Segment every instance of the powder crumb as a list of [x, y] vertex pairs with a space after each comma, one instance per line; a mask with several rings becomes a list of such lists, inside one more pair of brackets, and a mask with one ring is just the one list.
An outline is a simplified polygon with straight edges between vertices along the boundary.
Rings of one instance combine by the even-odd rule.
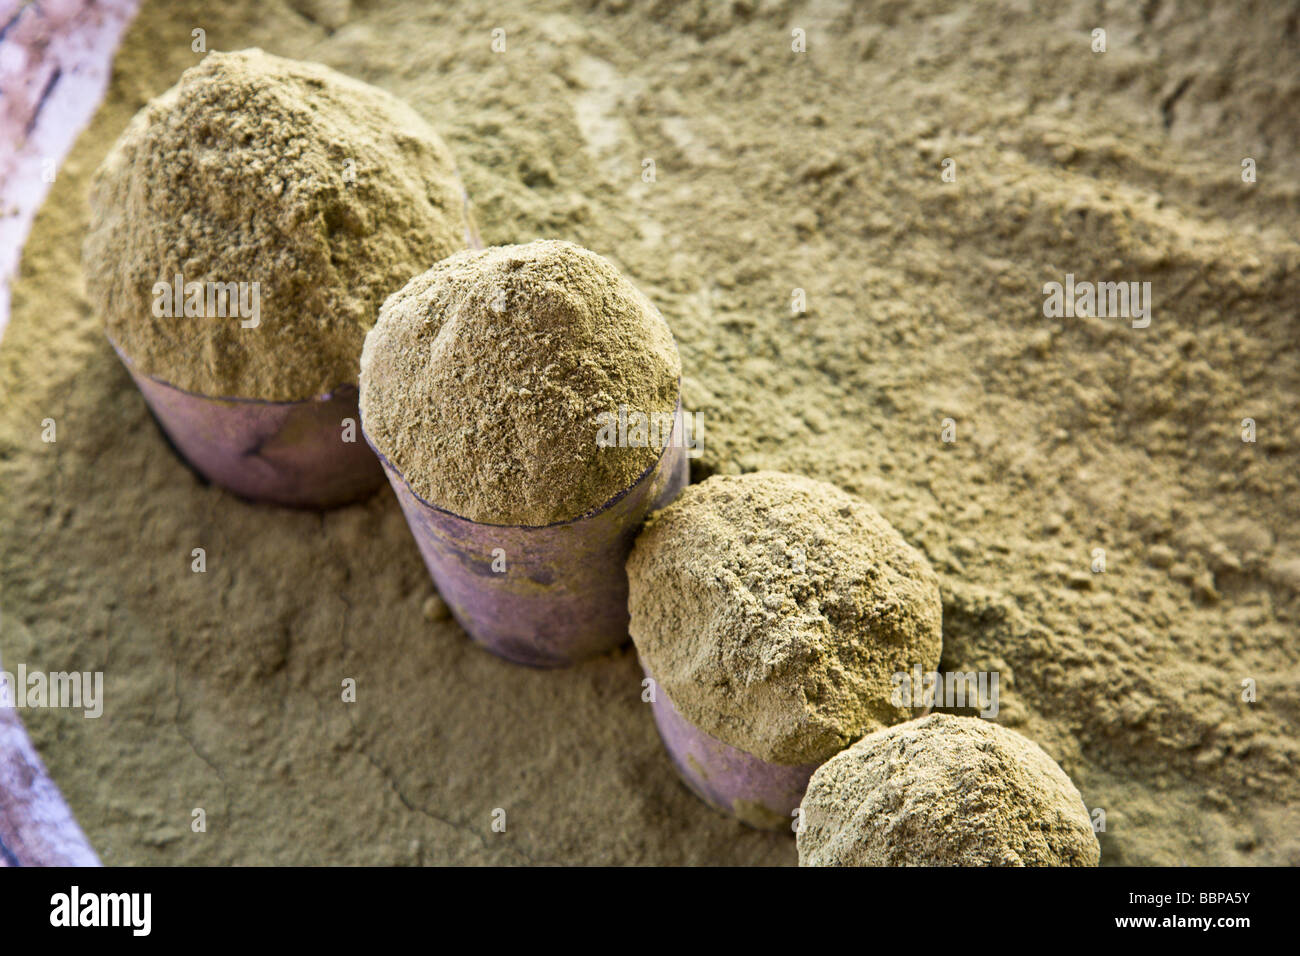
[[422, 607], [422, 612], [425, 619], [431, 622], [447, 619], [450, 615], [450, 609], [440, 595], [434, 594], [427, 598]]
[[771, 809], [759, 801], [739, 799], [732, 802], [731, 812], [741, 822], [757, 829], [770, 830], [779, 829], [787, 823], [787, 817]]
[[[383, 299], [429, 263], [464, 247], [469, 235], [464, 196], [450, 151], [422, 118], [389, 93], [326, 68], [250, 50], [210, 54], [137, 114], [102, 163], [93, 181], [83, 262], [89, 295], [111, 338], [141, 371], [184, 389], [211, 395], [285, 401], [306, 399], [355, 382], [362, 341]], [[228, 301], [207, 293], [215, 283], [236, 293]]]
[[658, 460], [664, 441], [621, 445], [601, 447], [602, 431], [622, 407], [670, 426], [677, 405], [680, 363], [671, 331], [653, 305], [605, 259], [572, 243], [550, 240], [455, 254], [414, 279], [384, 303], [378, 322], [366, 340], [361, 362], [361, 408], [366, 434], [426, 502], [481, 523], [539, 526], [576, 518], [597, 508], [631, 485]]
[[759, 471], [741, 476], [716, 475], [688, 489], [672, 504], [652, 517], [629, 557], [631, 634], [644, 665], [687, 720], [728, 744], [775, 763], [794, 765], [824, 760], [864, 734], [911, 717], [911, 710], [892, 704], [893, 673], [937, 667], [941, 646], [941, 601], [936, 577], [927, 563], [872, 506], [828, 484], [797, 475]]
[[1172, 548], [1164, 544], [1155, 544], [1148, 550], [1148, 560], [1151, 565], [1157, 568], [1168, 569], [1174, 563], [1176, 556]]
[[1059, 766], [1039, 746], [1018, 733], [977, 718], [937, 714], [872, 733], [815, 771], [802, 804], [804, 822], [797, 838], [801, 866], [1096, 866], [1101, 851], [1080, 793]]

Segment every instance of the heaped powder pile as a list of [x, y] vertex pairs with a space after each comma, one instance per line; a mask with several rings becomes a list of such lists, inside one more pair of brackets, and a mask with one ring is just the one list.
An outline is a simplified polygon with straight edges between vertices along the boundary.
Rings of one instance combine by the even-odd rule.
[[941, 648], [941, 601], [936, 577], [927, 563], [872, 506], [826, 483], [773, 471], [715, 477], [688, 488], [674, 503], [652, 517], [629, 558], [631, 633], [642, 662], [686, 719], [718, 739], [773, 763], [797, 765], [826, 759], [862, 735], [913, 716], [910, 710], [892, 705], [892, 675], [918, 664], [927, 671], [937, 666]]
[[977, 718], [937, 714], [873, 733], [816, 770], [803, 802], [804, 825], [797, 838], [801, 865], [1096, 866], [1101, 851], [1080, 793], [1058, 765], [1036, 744], [1013, 731]]
[[[182, 388], [211, 395], [289, 401], [309, 398], [357, 381], [357, 363], [364, 336], [384, 299], [429, 263], [464, 248], [468, 231], [464, 196], [450, 151], [426, 122], [393, 95], [319, 65], [288, 60], [252, 49], [235, 53], [212, 53], [138, 113], [100, 166], [91, 190], [91, 219], [83, 254], [88, 293], [110, 336], [140, 370]], [[220, 295], [208, 295], [210, 284], [221, 284]]]
[[655, 307], [605, 259], [569, 242], [538, 241], [454, 255], [416, 278], [386, 302], [362, 354], [361, 403], [364, 427], [371, 440], [427, 502], [470, 520], [493, 524], [539, 526], [576, 518], [600, 506], [633, 483], [661, 455], [662, 443], [602, 447], [602, 428], [623, 409], [647, 416], [672, 416], [677, 406], [680, 364], [672, 334]]

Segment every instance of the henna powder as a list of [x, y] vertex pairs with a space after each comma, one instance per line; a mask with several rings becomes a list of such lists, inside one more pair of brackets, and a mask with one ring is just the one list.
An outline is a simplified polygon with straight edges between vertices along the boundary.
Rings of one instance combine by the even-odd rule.
[[100, 166], [93, 180], [83, 262], [90, 299], [112, 338], [139, 370], [181, 388], [210, 395], [288, 401], [307, 399], [356, 382], [360, 347], [382, 301], [415, 273], [466, 244], [467, 223], [464, 197], [450, 152], [424, 120], [394, 96], [317, 64], [295, 61], [253, 50], [211, 54], [137, 114]]
[[628, 408], [647, 416], [672, 416], [677, 406], [680, 363], [672, 334], [656, 308], [605, 259], [570, 242], [547, 240], [455, 254], [416, 278], [386, 302], [362, 352], [361, 407], [366, 434], [424, 500], [458, 515], [481, 523], [538, 526], [572, 519], [599, 507], [634, 483], [660, 456], [662, 444], [605, 442], [608, 417]]
[[716, 476], [686, 489], [674, 503], [652, 516], [629, 557], [631, 635], [644, 665], [686, 719], [723, 742], [777, 764], [796, 765], [824, 760], [864, 734], [910, 717], [911, 710], [892, 704], [893, 675], [919, 662], [926, 671], [938, 665], [941, 643], [941, 604], [937, 579], [929, 565], [872, 506], [828, 484], [800, 476], [775, 472], [757, 472], [739, 476]]

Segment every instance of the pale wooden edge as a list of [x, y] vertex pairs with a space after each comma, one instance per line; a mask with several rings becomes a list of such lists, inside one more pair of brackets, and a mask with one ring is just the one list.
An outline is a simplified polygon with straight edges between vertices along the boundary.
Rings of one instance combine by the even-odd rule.
[[[103, 98], [115, 49], [137, 6], [136, 0], [46, 0], [40, 4], [11, 0], [0, 0], [0, 336], [8, 322], [10, 281], [32, 221], [49, 188], [42, 175], [47, 162], [57, 168]], [[100, 862], [29, 739], [15, 709], [0, 706], [0, 866], [98, 866]]]
[[90, 120], [105, 93], [117, 44], [136, 11], [138, 0], [43, 0], [39, 4], [22, 0], [0, 0], [0, 338], [8, 322], [11, 280], [35, 215], [50, 188], [43, 175], [47, 163], [59, 168], [77, 136]]

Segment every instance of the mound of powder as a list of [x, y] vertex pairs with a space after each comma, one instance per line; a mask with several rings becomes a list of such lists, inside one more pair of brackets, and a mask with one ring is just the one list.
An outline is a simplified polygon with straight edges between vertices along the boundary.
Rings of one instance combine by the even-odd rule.
[[674, 503], [652, 516], [629, 557], [631, 633], [643, 664], [684, 717], [712, 736], [770, 762], [793, 765], [823, 761], [862, 735], [912, 716], [911, 710], [892, 705], [893, 675], [919, 664], [926, 672], [937, 666], [941, 648], [941, 605], [937, 579], [927, 563], [872, 506], [826, 483], [773, 471], [714, 477], [685, 490]]
[[[211, 54], [137, 114], [100, 166], [91, 185], [91, 220], [82, 256], [88, 292], [111, 337], [141, 371], [188, 390], [219, 396], [299, 401], [356, 381], [360, 347], [383, 299], [431, 262], [466, 246], [467, 224], [464, 198], [451, 153], [416, 112], [388, 93], [316, 64], [288, 60], [254, 50]], [[195, 290], [194, 303], [177, 314], [173, 294], [155, 284], [174, 286], [179, 275], [184, 296]], [[243, 311], [225, 297], [242, 294]]]
[[412, 280], [384, 303], [377, 323], [366, 339], [361, 361], [361, 407], [366, 434], [425, 501], [470, 520], [493, 524], [539, 526], [583, 516], [625, 489], [658, 460], [667, 434], [655, 445], [651, 435], [629, 435], [623, 446], [605, 427], [621, 413], [672, 417], [677, 407], [680, 363], [671, 331], [653, 305], [605, 259], [569, 242], [538, 241], [454, 255]]
[[802, 804], [805, 818], [797, 839], [800, 865], [900, 866], [905, 865], [1017, 866], [1096, 866], [1101, 852], [1080, 793], [1059, 766], [1039, 746], [1016, 732], [977, 718], [936, 714], [873, 733], [816, 770]]

